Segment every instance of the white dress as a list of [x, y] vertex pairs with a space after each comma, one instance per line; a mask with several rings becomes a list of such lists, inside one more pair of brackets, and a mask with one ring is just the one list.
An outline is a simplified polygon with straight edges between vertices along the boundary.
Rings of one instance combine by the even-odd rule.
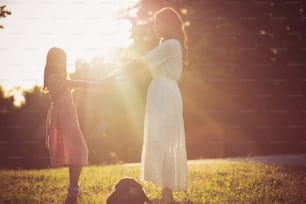
[[173, 190], [185, 190], [187, 187], [187, 175], [188, 177], [184, 123], [183, 116], [182, 97], [177, 82], [180, 77], [183, 68], [182, 55], [182, 48], [180, 42], [174, 39], [169, 39], [162, 42], [159, 46], [152, 50], [143, 57], [148, 64], [152, 75], [152, 80], [149, 86], [147, 94], [144, 127], [144, 140], [142, 149], [141, 168], [141, 180], [153, 182], [156, 186], [167, 187]]

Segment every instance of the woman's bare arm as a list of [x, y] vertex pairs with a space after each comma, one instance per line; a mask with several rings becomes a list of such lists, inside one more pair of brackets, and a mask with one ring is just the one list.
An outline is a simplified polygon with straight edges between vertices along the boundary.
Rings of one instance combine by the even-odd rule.
[[139, 58], [130, 62], [125, 66], [124, 70], [129, 76], [136, 77], [140, 77], [148, 73], [149, 71], [147, 63], [141, 58]]

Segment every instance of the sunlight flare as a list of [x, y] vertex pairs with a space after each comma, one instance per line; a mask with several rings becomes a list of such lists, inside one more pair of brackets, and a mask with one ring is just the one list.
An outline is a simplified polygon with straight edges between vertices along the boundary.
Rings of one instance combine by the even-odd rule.
[[134, 6], [140, 0], [106, 0], [89, 2], [84, 0], [78, 1], [43, 1], [36, 0], [26, 3], [6, 1], [2, 2], [12, 10], [13, 14], [9, 18], [5, 19], [6, 27], [0, 34], [0, 53], [2, 57], [0, 64], [0, 85], [7, 91], [6, 95], [16, 94], [16, 101], [22, 101], [22, 96], [19, 91], [13, 91], [14, 87], [21, 87], [25, 89], [31, 88], [35, 85], [42, 85], [42, 79], [44, 66], [47, 52], [50, 48], [55, 46], [63, 48], [67, 54], [67, 68], [68, 72], [73, 72], [75, 68], [75, 63], [77, 59], [91, 59], [97, 56], [102, 56], [106, 58], [109, 52], [118, 48], [126, 48], [133, 42], [130, 31], [132, 26], [130, 22], [126, 19], [119, 18], [117, 14], [120, 10]]
[[14, 106], [19, 107], [21, 107], [26, 102], [24, 96], [24, 90], [21, 88], [15, 87], [15, 88], [10, 90], [6, 93], [6, 97], [13, 96], [14, 100]]

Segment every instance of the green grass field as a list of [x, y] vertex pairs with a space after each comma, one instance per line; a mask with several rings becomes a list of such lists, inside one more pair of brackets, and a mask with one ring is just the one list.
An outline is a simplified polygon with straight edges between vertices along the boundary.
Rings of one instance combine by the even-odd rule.
[[[175, 192], [174, 197], [177, 204], [219, 203], [306, 203], [306, 169], [294, 169], [287, 167], [275, 166], [258, 163], [230, 161], [224, 160], [224, 162], [215, 162], [189, 165], [189, 186], [187, 191], [181, 192]], [[68, 168], [60, 168], [58, 169], [36, 170], [0, 170], [0, 203], [64, 203], [67, 190], [68, 176]], [[139, 177], [139, 166], [125, 165], [109, 165], [107, 166], [89, 166], [85, 167], [81, 175], [80, 184], [83, 189], [90, 193], [90, 195], [83, 195], [78, 199], [78, 203], [104, 203], [114, 184], [122, 177]], [[160, 189], [149, 183], [143, 183], [144, 188], [149, 198], [158, 202], [160, 195]]]

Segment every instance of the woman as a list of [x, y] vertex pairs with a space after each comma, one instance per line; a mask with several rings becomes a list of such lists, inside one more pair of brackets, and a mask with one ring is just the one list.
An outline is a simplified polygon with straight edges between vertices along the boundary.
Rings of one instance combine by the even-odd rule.
[[188, 64], [187, 47], [187, 37], [184, 28], [183, 22], [179, 14], [173, 8], [167, 7], [156, 12], [154, 16], [154, 29], [158, 38], [160, 39], [160, 44], [155, 48], [142, 57], [148, 66], [152, 76], [152, 80], [149, 86], [147, 94], [146, 109], [144, 125], [144, 139], [142, 151], [141, 166], [141, 180], [147, 181], [151, 181], [158, 186], [162, 186], [162, 200], [170, 203], [173, 199], [172, 191], [187, 189], [187, 161], [185, 139], [185, 134], [183, 117], [182, 98], [177, 82], [181, 75], [183, 68], [183, 64]]

